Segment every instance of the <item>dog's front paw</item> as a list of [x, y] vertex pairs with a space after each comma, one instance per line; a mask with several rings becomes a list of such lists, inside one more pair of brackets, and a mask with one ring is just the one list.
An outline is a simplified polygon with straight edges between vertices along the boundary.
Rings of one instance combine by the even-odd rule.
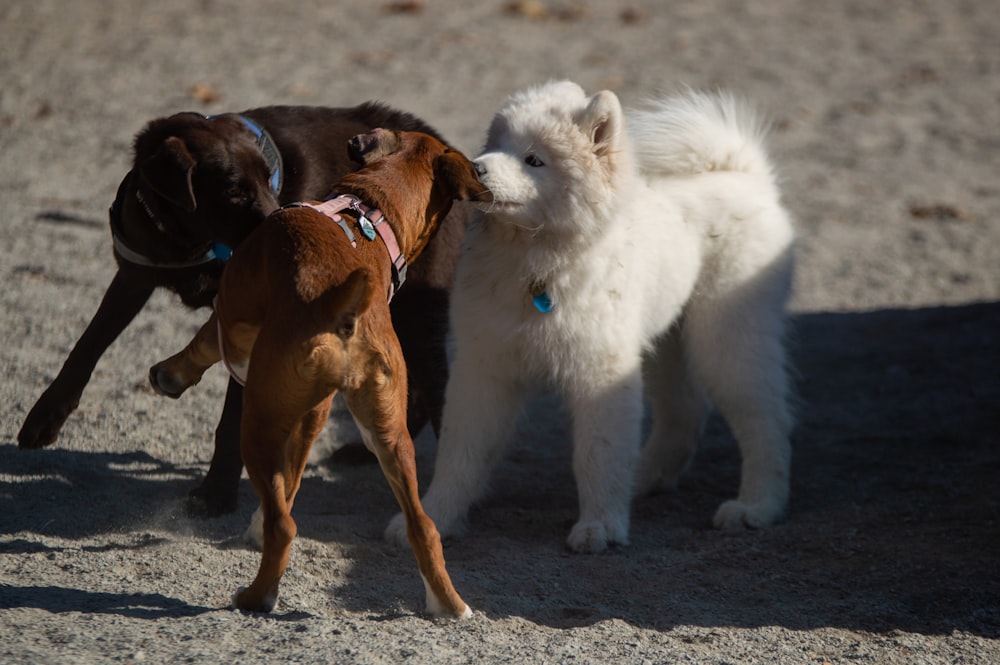
[[262, 507], [259, 505], [251, 519], [250, 523], [243, 536], [243, 541], [258, 551], [263, 551], [263, 514]]
[[[407, 527], [405, 517], [400, 511], [391, 519], [384, 532], [384, 539], [389, 543], [405, 549], [410, 546], [407, 534]], [[432, 519], [442, 541], [463, 536], [465, 531], [465, 524], [462, 518], [436, 517], [428, 510], [427, 515]]]
[[209, 483], [207, 478], [200, 485], [189, 492], [185, 505], [185, 510], [190, 517], [203, 518], [211, 518], [234, 512], [238, 506], [238, 487], [224, 487], [219, 483]]
[[61, 428], [78, 403], [80, 398], [79, 393], [73, 395], [68, 399], [52, 396], [49, 388], [41, 397], [31, 410], [17, 436], [18, 444], [21, 449], [36, 449], [51, 445], [57, 438]]
[[600, 520], [593, 521], [579, 521], [573, 527], [567, 539], [567, 544], [571, 550], [577, 553], [599, 553], [605, 551], [610, 545], [628, 545], [627, 527], [619, 526], [611, 526]]
[[765, 502], [749, 503], [737, 500], [731, 500], [723, 503], [718, 509], [713, 520], [714, 526], [718, 529], [731, 532], [741, 531], [748, 528], [753, 529], [758, 529], [770, 526], [780, 519], [783, 514], [783, 508], [771, 502]]
[[400, 512], [391, 519], [384, 533], [384, 537], [387, 542], [400, 548], [404, 548], [409, 546], [406, 529], [406, 525], [405, 516]]
[[185, 382], [179, 377], [164, 369], [162, 362], [150, 368], [149, 377], [151, 386], [156, 393], [175, 399], [179, 398], [190, 385]]

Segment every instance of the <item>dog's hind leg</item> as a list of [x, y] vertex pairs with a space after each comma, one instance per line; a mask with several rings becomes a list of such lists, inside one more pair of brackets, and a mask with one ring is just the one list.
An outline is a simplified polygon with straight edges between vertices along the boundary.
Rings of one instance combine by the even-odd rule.
[[204, 372], [221, 359], [218, 341], [217, 316], [214, 312], [191, 341], [182, 351], [150, 368], [150, 383], [156, 392], [177, 399], [186, 389], [199, 382]]
[[406, 372], [401, 352], [395, 339], [385, 338], [387, 358], [383, 361], [375, 360], [368, 365], [372, 370], [361, 387], [346, 394], [347, 403], [367, 445], [375, 454], [404, 516], [408, 540], [415, 555], [426, 592], [426, 608], [432, 615], [440, 617], [465, 618], [471, 616], [471, 611], [455, 590], [446, 569], [441, 539], [433, 521], [424, 511], [419, 496], [414, 447], [405, 423], [406, 403]]
[[691, 459], [708, 410], [708, 401], [691, 379], [683, 355], [679, 329], [675, 328], [658, 340], [653, 351], [644, 360], [644, 387], [651, 413], [651, 428], [641, 454], [636, 483], [636, 496], [676, 488], [676, 481]]
[[233, 599], [233, 605], [239, 609], [258, 612], [270, 612], [276, 605], [280, 580], [288, 564], [292, 542], [297, 532], [291, 512], [312, 444], [326, 423], [333, 397], [328, 396], [296, 419], [291, 413], [302, 413], [302, 408], [295, 409], [302, 401], [313, 401], [308, 394], [290, 396], [286, 393], [283, 399], [275, 401], [269, 389], [276, 376], [261, 374], [268, 386], [260, 390], [252, 382], [253, 374], [248, 380], [241, 430], [241, 448], [249, 477], [261, 500], [263, 548], [257, 576], [248, 588], [238, 590]]
[[724, 502], [716, 512], [713, 522], [716, 527], [725, 530], [766, 527], [781, 519], [787, 506], [790, 483], [791, 448], [789, 438], [793, 420], [788, 402], [790, 389], [783, 343], [783, 315], [778, 305], [771, 307], [753, 294], [739, 293], [726, 300], [691, 309], [686, 313], [684, 339], [691, 368], [726, 421], [738, 443], [742, 459], [739, 493], [736, 499]]
[[[423, 507], [434, 521], [441, 534], [446, 537], [461, 534], [469, 508], [486, 491], [491, 470], [499, 460], [515, 428], [523, 401], [523, 397], [514, 374], [517, 370], [515, 362], [481, 363], [476, 353], [464, 354], [460, 350], [451, 368], [446, 395], [441, 437], [438, 443], [433, 479], [423, 498]], [[385, 539], [401, 546], [405, 543], [405, 523], [402, 514], [396, 514], [385, 530]]]

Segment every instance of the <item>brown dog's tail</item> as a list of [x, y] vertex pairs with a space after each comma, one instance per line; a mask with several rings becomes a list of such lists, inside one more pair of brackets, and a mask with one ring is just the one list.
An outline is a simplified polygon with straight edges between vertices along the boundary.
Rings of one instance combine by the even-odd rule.
[[308, 354], [299, 365], [298, 372], [301, 377], [328, 393], [342, 387], [351, 340], [354, 336], [359, 318], [366, 312], [371, 303], [371, 273], [366, 267], [356, 268], [342, 283], [328, 289], [311, 304], [315, 319], [323, 331], [311, 338], [312, 347]]

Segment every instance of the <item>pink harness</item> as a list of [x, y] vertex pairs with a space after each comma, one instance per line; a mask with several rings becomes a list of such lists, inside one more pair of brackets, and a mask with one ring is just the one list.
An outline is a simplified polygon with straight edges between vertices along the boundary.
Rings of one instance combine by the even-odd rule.
[[[392, 272], [387, 299], [390, 302], [405, 280], [407, 264], [391, 227], [386, 221], [383, 213], [366, 205], [358, 198], [352, 195], [342, 195], [329, 198], [320, 203], [293, 203], [283, 207], [306, 207], [314, 209], [328, 217], [342, 229], [353, 247], [357, 248], [357, 241], [354, 232], [349, 224], [339, 212], [352, 207], [358, 214], [357, 227], [366, 240], [371, 241], [377, 235], [381, 238], [390, 258]], [[221, 359], [228, 372], [241, 386], [245, 385], [246, 377], [245, 373], [248, 368], [244, 367], [242, 374], [230, 363], [226, 355], [221, 320], [217, 315], [217, 335]], [[213, 301], [213, 308], [218, 314], [217, 297]]]

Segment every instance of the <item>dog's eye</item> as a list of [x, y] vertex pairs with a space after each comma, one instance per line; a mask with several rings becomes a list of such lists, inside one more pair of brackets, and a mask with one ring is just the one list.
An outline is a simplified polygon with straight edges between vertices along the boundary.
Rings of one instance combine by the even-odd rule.
[[535, 167], [540, 167], [544, 165], [544, 164], [538, 157], [533, 154], [529, 154], [524, 158], [524, 162], [530, 166]]

